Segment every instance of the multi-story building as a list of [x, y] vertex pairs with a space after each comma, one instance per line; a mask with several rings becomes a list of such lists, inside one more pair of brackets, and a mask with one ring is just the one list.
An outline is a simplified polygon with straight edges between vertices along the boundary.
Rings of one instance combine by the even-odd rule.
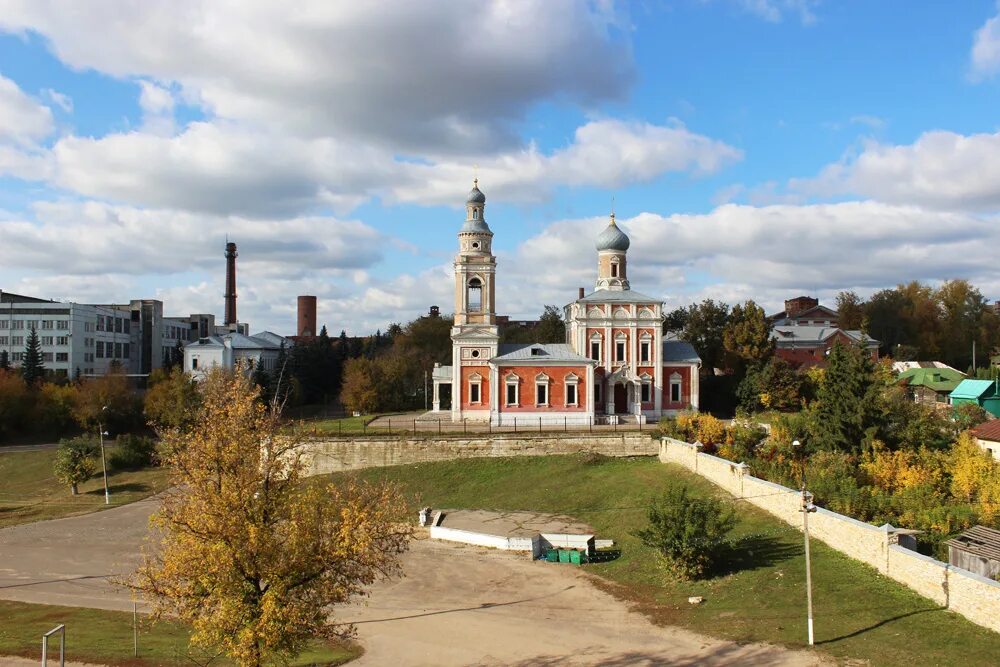
[[59, 302], [0, 291], [0, 351], [7, 352], [10, 363], [15, 366], [21, 364], [29, 331], [34, 328], [38, 335], [45, 367], [58, 377], [70, 377], [105, 374], [116, 363], [129, 372], [137, 360], [135, 344], [137, 337], [130, 316], [113, 307]]
[[557, 423], [583, 423], [604, 420], [659, 418], [687, 408], [698, 409], [698, 372], [701, 362], [690, 343], [662, 335], [663, 301], [631, 290], [627, 274], [627, 251], [631, 242], [612, 217], [609, 224], [597, 237], [598, 269], [596, 289], [588, 295], [581, 289], [578, 299], [564, 308], [567, 336], [565, 344], [500, 344], [495, 307], [496, 259], [491, 250], [493, 234], [485, 220], [485, 197], [476, 184], [466, 200], [467, 219], [458, 233], [459, 251], [455, 261], [455, 298], [452, 365], [434, 369], [434, 410], [441, 410], [441, 388], [451, 385], [452, 420], [477, 419], [504, 426], [517, 420]]

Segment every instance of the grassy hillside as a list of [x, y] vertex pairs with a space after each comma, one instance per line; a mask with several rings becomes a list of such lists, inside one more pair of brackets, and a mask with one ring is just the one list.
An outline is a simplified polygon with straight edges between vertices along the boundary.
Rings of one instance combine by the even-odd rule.
[[[371, 469], [351, 474], [368, 479], [391, 479], [402, 485], [414, 508], [424, 505], [453, 508], [516, 509], [565, 513], [592, 524], [601, 538], [615, 539], [623, 556], [612, 562], [584, 566], [600, 585], [632, 603], [659, 623], [683, 626], [719, 637], [741, 641], [770, 641], [800, 648], [806, 644], [805, 566], [801, 533], [758, 509], [738, 501], [688, 471], [650, 459], [621, 460], [569, 457], [482, 459]], [[908, 589], [814, 540], [812, 546], [817, 649], [840, 658], [868, 659], [874, 665], [961, 665], [965, 667], [996, 665], [1000, 650], [1000, 636], [939, 607]], [[742, 540], [738, 553], [709, 581], [676, 582], [661, 570], [652, 553], [630, 534], [644, 525], [648, 500], [671, 484], [686, 484], [698, 495], [722, 497], [738, 506], [740, 519], [734, 535]], [[706, 603], [694, 607], [686, 601], [690, 595], [704, 596]]]

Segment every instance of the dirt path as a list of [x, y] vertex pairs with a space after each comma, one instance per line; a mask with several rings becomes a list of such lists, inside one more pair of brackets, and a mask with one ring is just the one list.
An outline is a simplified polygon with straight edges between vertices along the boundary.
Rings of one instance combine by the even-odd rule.
[[[424, 539], [415, 541], [404, 561], [406, 578], [377, 584], [368, 600], [336, 610], [337, 619], [356, 623], [358, 639], [367, 652], [356, 664], [361, 665], [649, 665], [831, 665], [815, 654], [762, 645], [742, 645], [711, 639], [686, 630], [657, 627], [622, 602], [596, 588], [577, 567], [531, 561], [522, 555]], [[103, 512], [0, 529], [0, 598], [30, 602], [125, 610], [132, 609], [128, 593], [113, 589], [106, 576], [129, 571], [134, 566], [156, 500], [151, 499]], [[24, 663], [1, 660], [0, 667], [13, 667]]]
[[642, 615], [631, 611], [620, 601], [594, 587], [577, 567], [532, 561], [510, 553], [428, 540], [416, 541], [406, 559], [406, 578], [377, 585], [366, 605], [345, 608], [337, 613], [338, 618], [356, 623], [359, 638], [366, 652], [356, 665], [706, 665], [816, 665], [833, 664], [815, 654], [762, 645], [742, 645], [711, 639], [683, 629], [656, 627]]

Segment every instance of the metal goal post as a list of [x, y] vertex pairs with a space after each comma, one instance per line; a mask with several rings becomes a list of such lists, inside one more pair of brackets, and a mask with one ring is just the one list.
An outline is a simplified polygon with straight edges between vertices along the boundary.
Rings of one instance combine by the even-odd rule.
[[42, 635], [42, 667], [47, 667], [48, 642], [50, 637], [59, 632], [59, 663], [60, 667], [64, 667], [65, 661], [65, 625], [61, 624]]

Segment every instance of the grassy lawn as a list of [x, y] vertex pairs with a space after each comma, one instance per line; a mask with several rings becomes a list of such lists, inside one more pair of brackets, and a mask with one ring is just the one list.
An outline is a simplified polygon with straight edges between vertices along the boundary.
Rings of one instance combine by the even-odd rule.
[[69, 488], [56, 481], [53, 473], [54, 449], [24, 452], [4, 452], [0, 448], [0, 527], [91, 512], [133, 502], [166, 489], [168, 472], [165, 468], [149, 468], [133, 471], [109, 471], [110, 506], [104, 504], [103, 478], [100, 473], [80, 486], [78, 496], [72, 496]]
[[[370, 469], [350, 474], [373, 480], [386, 479], [400, 482], [414, 506], [548, 511], [568, 514], [592, 524], [600, 538], [614, 538], [623, 555], [615, 561], [585, 566], [599, 585], [628, 601], [659, 623], [681, 626], [738, 642], [767, 641], [800, 648], [806, 645], [804, 562], [801, 533], [762, 511], [735, 500], [706, 481], [681, 468], [648, 459], [610, 459], [591, 464], [582, 456], [528, 458], [482, 459]], [[867, 658], [874, 665], [961, 665], [965, 667], [996, 665], [1000, 654], [1000, 636], [943, 609], [887, 578], [814, 540], [811, 546], [817, 649], [842, 659]], [[645, 525], [645, 509], [650, 498], [671, 484], [685, 483], [699, 496], [713, 495], [738, 504], [740, 521], [734, 535], [743, 539], [740, 551], [715, 578], [697, 582], [676, 582], [662, 572], [650, 551], [629, 533]], [[686, 598], [703, 595], [706, 603], [692, 607]]]
[[[159, 665], [170, 666], [208, 664], [209, 655], [188, 651], [188, 627], [178, 622], [164, 621], [154, 624], [139, 616], [138, 658], [134, 657], [131, 613], [0, 601], [0, 655], [15, 655], [38, 659], [41, 653], [40, 642], [42, 634], [60, 624], [66, 624], [66, 657], [71, 660], [110, 665], [147, 666]], [[314, 665], [340, 665], [359, 656], [362, 652], [358, 646], [318, 643], [289, 664], [297, 666]], [[49, 657], [58, 656], [58, 637], [50, 640]], [[230, 661], [221, 658], [210, 661], [214, 665], [232, 665]]]
[[371, 433], [380, 432], [376, 429], [367, 429], [367, 424], [377, 417], [372, 415], [356, 417], [332, 418], [306, 422], [303, 426], [307, 432], [317, 435], [329, 435]]

